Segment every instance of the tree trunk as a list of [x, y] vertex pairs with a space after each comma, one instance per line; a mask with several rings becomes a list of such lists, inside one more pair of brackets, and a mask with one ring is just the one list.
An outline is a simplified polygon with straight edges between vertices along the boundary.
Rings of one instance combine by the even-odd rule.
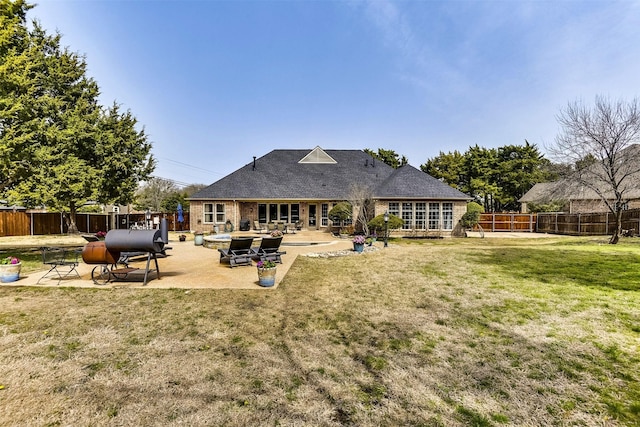
[[79, 232], [78, 228], [76, 224], [76, 208], [74, 203], [71, 203], [70, 207], [70, 211], [67, 219], [68, 233], [69, 234], [79, 234]]
[[622, 233], [622, 211], [623, 210], [619, 209], [615, 213], [615, 218], [616, 220], [614, 232], [612, 236], [609, 241], [609, 244], [617, 244]]

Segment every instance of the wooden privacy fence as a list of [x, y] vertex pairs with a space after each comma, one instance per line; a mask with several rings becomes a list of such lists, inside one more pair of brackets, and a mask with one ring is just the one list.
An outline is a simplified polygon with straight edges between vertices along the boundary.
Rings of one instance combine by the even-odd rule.
[[[9, 236], [64, 234], [68, 233], [68, 224], [63, 213], [17, 212], [0, 212], [0, 237]], [[145, 214], [112, 214], [78, 213], [76, 217], [76, 224], [80, 233], [95, 233], [99, 231], [107, 231], [113, 228], [130, 228], [134, 223], [145, 224]], [[177, 213], [152, 213], [152, 223], [156, 217], [158, 221], [163, 218], [167, 219], [168, 229], [174, 231], [189, 230], [189, 213], [184, 213], [184, 221], [181, 228], [177, 220]]]
[[506, 213], [484, 213], [480, 215], [479, 224], [485, 232], [536, 232], [536, 214]]
[[[578, 213], [574, 214], [562, 213], [538, 213], [537, 231], [543, 233], [578, 235], [608, 235], [613, 234], [615, 227], [615, 217], [610, 213]], [[627, 231], [631, 234], [636, 235], [640, 234], [640, 208], [631, 210], [623, 211], [622, 216], [622, 229]]]

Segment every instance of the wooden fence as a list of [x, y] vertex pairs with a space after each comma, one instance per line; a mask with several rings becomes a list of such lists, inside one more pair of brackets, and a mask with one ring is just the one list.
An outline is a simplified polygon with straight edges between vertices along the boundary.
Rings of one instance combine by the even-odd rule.
[[504, 213], [484, 213], [480, 215], [479, 223], [483, 230], [489, 232], [536, 232], [536, 214]]
[[[560, 213], [538, 213], [537, 231], [543, 233], [575, 235], [608, 235], [613, 234], [615, 227], [615, 218], [612, 213], [578, 213], [574, 214]], [[636, 235], [640, 235], [640, 209], [626, 210], [622, 214], [622, 228], [630, 234]]]
[[[0, 237], [9, 236], [64, 234], [68, 233], [68, 224], [63, 213], [10, 212], [0, 212]], [[145, 214], [111, 214], [77, 213], [76, 218], [76, 224], [80, 233], [95, 233], [99, 231], [107, 231], [113, 228], [130, 228], [134, 223], [145, 224]], [[155, 217], [159, 220], [163, 218], [167, 219], [169, 230], [176, 231], [183, 229], [189, 230], [189, 213], [184, 213], [185, 222], [181, 225], [177, 220], [177, 213], [152, 213], [152, 222]]]

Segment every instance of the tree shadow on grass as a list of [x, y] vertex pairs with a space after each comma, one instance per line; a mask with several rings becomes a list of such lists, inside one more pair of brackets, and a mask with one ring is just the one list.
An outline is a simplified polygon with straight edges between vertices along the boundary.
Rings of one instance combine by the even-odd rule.
[[470, 258], [483, 265], [492, 265], [517, 279], [533, 279], [545, 283], [559, 284], [566, 283], [573, 283], [584, 286], [623, 291], [640, 291], [640, 259], [636, 254], [590, 252], [575, 250], [567, 250], [544, 248], [533, 248], [507, 247], [505, 248], [485, 248], [482, 252], [469, 254]]

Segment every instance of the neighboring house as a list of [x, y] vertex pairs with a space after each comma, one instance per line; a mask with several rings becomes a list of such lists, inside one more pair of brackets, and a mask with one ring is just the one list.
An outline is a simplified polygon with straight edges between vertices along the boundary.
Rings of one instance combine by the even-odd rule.
[[298, 223], [305, 229], [326, 230], [332, 225], [327, 214], [335, 204], [349, 199], [354, 188], [368, 188], [374, 208], [374, 217], [386, 211], [403, 219], [405, 232], [415, 232], [449, 234], [466, 211], [466, 205], [470, 197], [409, 165], [395, 169], [359, 150], [324, 150], [317, 146], [314, 150], [287, 149], [275, 150], [253, 161], [209, 186], [193, 194], [190, 198], [190, 226], [192, 230], [211, 231], [216, 227], [221, 230], [225, 223], [230, 222], [236, 230], [247, 221], [253, 227], [254, 221], [264, 224], [271, 222]]
[[[530, 211], [528, 204], [533, 203], [539, 204], [554, 201], [565, 201], [562, 212], [573, 213], [585, 213], [608, 212], [609, 210], [602, 199], [592, 190], [584, 186], [566, 181], [559, 181], [555, 182], [540, 183], [536, 184], [518, 200], [521, 204], [521, 212], [525, 213]], [[623, 207], [624, 210], [640, 208], [640, 186], [629, 190], [625, 193], [627, 201]], [[614, 200], [612, 196], [609, 200]]]

